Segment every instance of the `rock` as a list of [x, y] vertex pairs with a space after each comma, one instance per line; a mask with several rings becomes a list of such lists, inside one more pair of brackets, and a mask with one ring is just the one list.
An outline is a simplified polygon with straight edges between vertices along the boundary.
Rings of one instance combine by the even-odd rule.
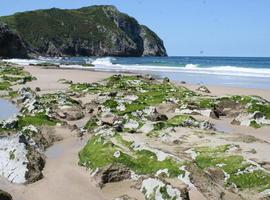
[[213, 124], [211, 124], [211, 123], [207, 121], [204, 121], [200, 123], [200, 128], [204, 130], [209, 130], [213, 129], [214, 130]]
[[256, 120], [257, 119], [263, 118], [264, 117], [263, 113], [259, 112], [261, 111], [258, 111], [254, 112], [252, 116], [251, 117], [251, 118]]
[[112, 126], [117, 119], [117, 118], [114, 114], [110, 113], [102, 113], [101, 119], [102, 123], [108, 125]]
[[205, 86], [201, 86], [195, 90], [206, 93], [211, 93], [209, 89]]
[[[47, 56], [55, 57], [56, 56], [167, 56], [166, 50], [162, 41], [155, 33], [145, 26], [141, 26], [135, 19], [119, 11], [113, 6], [91, 6], [73, 10], [52, 8], [47, 10], [26, 12], [19, 13], [0, 19], [16, 30], [16, 34], [5, 26], [1, 26], [0, 33], [0, 56], [7, 57]], [[37, 35], [43, 40], [38, 43], [33, 35]], [[63, 33], [59, 35], [59, 32]]]
[[2, 122], [2, 128], [7, 129], [13, 129], [17, 127], [18, 125], [18, 118], [17, 117], [13, 117], [7, 120]]
[[166, 102], [168, 103], [163, 103], [159, 104], [156, 108], [156, 112], [160, 113], [161, 114], [165, 114], [165, 115], [169, 112], [173, 112], [176, 108], [177, 105], [173, 102]]
[[127, 121], [128, 122], [124, 124], [124, 128], [127, 129], [134, 130], [138, 128], [139, 126], [139, 124], [136, 120], [130, 119]]
[[145, 77], [144, 78], [148, 80], [155, 80], [152, 75], [148, 74], [147, 74], [143, 76]]
[[179, 83], [183, 84], [186, 84], [186, 81], [182, 81]]
[[56, 115], [63, 119], [65, 119], [69, 121], [74, 121], [82, 119], [85, 116], [81, 108], [76, 106], [71, 106], [73, 107], [67, 107], [56, 109], [55, 114], [56, 112]]
[[210, 114], [210, 117], [214, 119], [218, 119], [222, 116], [226, 116], [226, 115], [222, 110], [217, 107], [214, 107]]
[[8, 193], [2, 190], [0, 190], [0, 200], [12, 200], [12, 196]]
[[143, 56], [167, 56], [166, 50], [164, 46], [163, 41], [152, 31], [147, 27], [142, 25], [141, 27], [140, 34], [143, 40], [143, 48], [144, 46]]
[[27, 181], [25, 175], [27, 171], [27, 165], [28, 161], [27, 156], [28, 151], [25, 144], [20, 142], [19, 140], [19, 136], [15, 135], [17, 136], [8, 137], [4, 137], [0, 139], [0, 170], [0, 175], [6, 178], [11, 182], [14, 183], [24, 183]]
[[118, 182], [127, 179], [128, 179], [131, 177], [131, 173], [129, 169], [123, 165], [117, 164], [116, 165], [112, 164], [113, 165], [109, 165], [109, 166], [102, 169], [98, 172], [96, 173], [95, 178], [98, 182], [99, 187], [103, 187], [105, 183]]
[[37, 181], [43, 178], [43, 176], [42, 171], [45, 166], [45, 159], [44, 155], [43, 155], [39, 152], [33, 148], [28, 146], [28, 151], [27, 158], [29, 162], [27, 164], [27, 169], [28, 169], [25, 175], [27, 182], [28, 183], [32, 183]]
[[224, 185], [225, 175], [223, 171], [221, 169], [217, 167], [211, 167], [207, 169], [207, 171], [212, 179], [217, 183], [223, 185]]
[[253, 122], [254, 123], [259, 126], [264, 125], [270, 125], [270, 120], [265, 118], [265, 117], [261, 112], [257, 111], [253, 113], [241, 113], [230, 123], [236, 125], [248, 126], [252, 126]]
[[163, 83], [169, 83], [170, 81], [171, 80], [167, 77], [166, 77], [163, 79]]
[[188, 190], [185, 186], [185, 188], [176, 188], [174, 187], [170, 184], [163, 180], [162, 180], [155, 178], [147, 178], [142, 181], [141, 190], [144, 194], [146, 199], [157, 199], [161, 200], [172, 199], [178, 199], [187, 200], [191, 199], [189, 197]]
[[51, 141], [48, 141], [44, 136], [41, 131], [32, 125], [28, 125], [30, 126], [23, 127], [21, 131], [21, 135], [19, 136], [20, 142], [21, 142], [27, 145], [30, 145], [37, 148], [41, 150], [44, 150], [50, 145]]
[[41, 88], [40, 87], [36, 87], [35, 90], [36, 92], [40, 92], [41, 90]]
[[159, 121], [164, 121], [168, 120], [168, 117], [164, 114], [159, 114], [159, 113], [155, 111], [155, 112], [148, 116], [146, 118], [151, 121], [156, 121], [154, 122]]

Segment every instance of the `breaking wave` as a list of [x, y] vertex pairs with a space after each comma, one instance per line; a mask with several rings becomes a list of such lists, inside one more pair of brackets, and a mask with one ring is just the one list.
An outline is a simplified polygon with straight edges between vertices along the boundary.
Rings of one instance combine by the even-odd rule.
[[[117, 64], [118, 58], [111, 57], [95, 58], [90, 58], [40, 58], [35, 60], [19, 59], [13, 59], [3, 60], [10, 62], [22, 65], [36, 64], [39, 63], [50, 62], [58, 64], [73, 63], [75, 68], [80, 68], [81, 63], [86, 63], [96, 65], [92, 69], [104, 71], [132, 72], [164, 72], [181, 73], [204, 74], [222, 75], [231, 76], [259, 77], [270, 77], [270, 68], [253, 68], [249, 67], [229, 66], [203, 66], [196, 64], [190, 63], [185, 65], [177, 66], [173, 66], [168, 63], [167, 67], [165, 62], [163, 65], [159, 65], [156, 63], [144, 64], [146, 63], [138, 64]], [[71, 64], [68, 68], [72, 68]], [[86, 68], [81, 66], [81, 68]]]

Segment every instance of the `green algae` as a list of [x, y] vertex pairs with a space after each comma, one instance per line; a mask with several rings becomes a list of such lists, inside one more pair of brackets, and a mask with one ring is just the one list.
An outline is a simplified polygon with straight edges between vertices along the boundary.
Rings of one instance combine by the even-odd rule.
[[231, 175], [230, 179], [229, 180], [230, 183], [234, 183], [238, 188], [245, 189], [253, 189], [257, 191], [261, 192], [267, 189], [270, 189], [270, 174], [262, 170], [257, 170], [252, 172], [235, 175]]
[[[211, 147], [201, 147], [195, 148], [195, 152], [198, 154], [195, 160], [196, 165], [202, 169], [206, 169], [210, 167], [217, 167], [223, 170], [228, 175], [227, 180], [227, 185], [234, 185], [240, 189], [250, 189], [258, 191], [262, 191], [270, 188], [270, 174], [260, 168], [256, 169], [256, 165], [247, 161], [243, 156], [231, 154], [227, 152], [231, 145], [221, 145], [223, 146]], [[246, 170], [249, 168], [254, 168], [254, 170]]]
[[[120, 164], [124, 165], [129, 168], [136, 173], [142, 175], [154, 175], [158, 170], [163, 169], [167, 169], [171, 177], [176, 177], [184, 172], [179, 169], [182, 165], [182, 163], [176, 161], [172, 158], [169, 157], [162, 161], [158, 161], [156, 154], [147, 150], [141, 150], [136, 151], [129, 148], [129, 152], [126, 152], [119, 146], [103, 139], [100, 137], [95, 137], [90, 139], [86, 146], [80, 151], [79, 156], [80, 160], [79, 164], [86, 166], [86, 167], [94, 170], [97, 168], [101, 168], [107, 166], [111, 164]], [[113, 154], [117, 151], [120, 151], [120, 156], [116, 158]], [[129, 145], [129, 143], [124, 143], [124, 145]]]
[[259, 124], [254, 120], [253, 119], [250, 123], [250, 126], [256, 129], [261, 128], [261, 125]]
[[252, 113], [256, 112], [257, 111], [261, 112], [267, 119], [270, 119], [270, 103], [260, 97], [256, 96], [247, 96], [233, 95], [235, 96], [223, 97], [220, 98], [216, 101], [223, 102], [225, 101], [241, 105], [247, 112]]
[[84, 128], [88, 130], [89, 131], [93, 131], [98, 125], [97, 126], [98, 119], [95, 117], [91, 117], [93, 118], [89, 119]]
[[0, 90], [10, 90], [10, 86], [11, 86], [10, 82], [6, 81], [2, 81], [4, 82], [0, 82]]
[[24, 127], [29, 125], [38, 126], [54, 126], [56, 125], [58, 121], [56, 120], [54, 120], [49, 117], [44, 113], [37, 113], [34, 115], [27, 115], [19, 117], [17, 128], [18, 126], [18, 129], [22, 129]]

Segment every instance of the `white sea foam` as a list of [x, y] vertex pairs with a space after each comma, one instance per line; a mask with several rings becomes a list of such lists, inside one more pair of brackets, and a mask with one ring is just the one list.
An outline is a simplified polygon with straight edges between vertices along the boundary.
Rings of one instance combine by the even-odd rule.
[[112, 66], [113, 64], [112, 62], [116, 59], [112, 57], [105, 57], [103, 58], [98, 58], [91, 63], [94, 65], [108, 66]]
[[231, 66], [227, 66], [205, 67], [200, 67], [197, 65], [192, 64], [188, 64], [184, 67], [161, 66], [143, 65], [125, 65], [115, 64], [107, 65], [99, 64], [94, 66], [96, 67], [94, 68], [101, 70], [107, 71], [111, 70], [120, 71], [138, 71], [169, 72], [173, 72], [177, 73], [178, 72], [184, 73], [205, 74], [222, 75], [235, 76], [256, 77], [270, 77], [270, 69], [256, 68], [250, 68]]
[[[151, 72], [164, 72], [181, 73], [204, 74], [223, 75], [232, 76], [255, 77], [270, 77], [270, 69], [260, 68], [254, 68], [231, 66], [222, 66], [202, 67], [193, 63], [187, 64], [183, 67], [169, 66], [142, 65], [138, 65], [132, 64], [129, 65], [125, 64], [113, 64], [113, 61], [117, 59], [111, 57], [106, 57], [102, 58], [90, 58], [84, 59], [86, 63], [90, 63], [95, 65], [94, 69], [104, 71], [123, 71], [123, 72], [127, 71], [140, 72], [144, 71]], [[61, 58], [42, 58], [42, 57], [36, 60], [32, 59], [33, 60], [21, 59], [11, 59], [3, 60], [10, 62], [22, 65], [29, 65], [30, 63], [35, 64], [46, 62], [54, 62], [58, 63]], [[60, 67], [73, 68], [81, 68], [86, 69], [86, 66], [77, 65], [62, 66]], [[90, 68], [93, 69], [93, 67]]]

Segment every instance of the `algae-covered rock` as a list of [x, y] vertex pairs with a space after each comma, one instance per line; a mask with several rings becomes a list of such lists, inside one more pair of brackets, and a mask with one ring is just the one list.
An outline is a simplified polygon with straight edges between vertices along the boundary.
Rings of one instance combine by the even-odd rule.
[[187, 188], [176, 188], [174, 187], [170, 184], [163, 180], [163, 181], [156, 178], [148, 178], [142, 181], [141, 191], [144, 193], [146, 199], [150, 199], [169, 200], [175, 199], [178, 200], [190, 200]]
[[123, 180], [128, 179], [131, 177], [131, 172], [128, 168], [123, 165], [117, 164], [116, 165], [112, 164], [98, 171], [95, 175], [95, 179], [98, 180], [98, 185], [102, 188], [104, 184], [114, 182], [118, 182]]

